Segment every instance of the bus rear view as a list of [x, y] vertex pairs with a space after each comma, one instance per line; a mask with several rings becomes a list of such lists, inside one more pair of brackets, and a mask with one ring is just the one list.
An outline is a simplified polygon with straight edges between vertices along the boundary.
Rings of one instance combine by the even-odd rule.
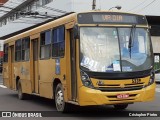
[[80, 105], [95, 105], [112, 104], [116, 108], [121, 109], [125, 109], [130, 103], [139, 102], [150, 101], [154, 98], [155, 90], [154, 74], [153, 65], [153, 54], [151, 41], [149, 31], [148, 25], [145, 17], [138, 15], [124, 13], [110, 12], [92, 12], [88, 13], [82, 13], [78, 14], [79, 44], [79, 57], [80, 77], [82, 85], [79, 89], [79, 101]]

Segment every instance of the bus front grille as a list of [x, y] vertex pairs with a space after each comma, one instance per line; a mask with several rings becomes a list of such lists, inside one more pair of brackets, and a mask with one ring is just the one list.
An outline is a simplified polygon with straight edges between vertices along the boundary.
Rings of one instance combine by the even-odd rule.
[[119, 85], [109, 85], [101, 87], [97, 87], [96, 89], [101, 90], [103, 92], [112, 92], [123, 91], [127, 91], [140, 90], [143, 88], [144, 88], [144, 83], [141, 83], [137, 84], [124, 84], [124, 86], [122, 87]]

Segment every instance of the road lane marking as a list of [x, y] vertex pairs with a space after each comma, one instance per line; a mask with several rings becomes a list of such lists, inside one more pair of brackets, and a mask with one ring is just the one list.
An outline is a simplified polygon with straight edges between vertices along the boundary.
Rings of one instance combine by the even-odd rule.
[[6, 86], [2, 85], [0, 85], [1, 88], [8, 88]]
[[0, 82], [0, 87], [2, 88], [6, 88], [8, 87], [4, 86], [2, 82]]

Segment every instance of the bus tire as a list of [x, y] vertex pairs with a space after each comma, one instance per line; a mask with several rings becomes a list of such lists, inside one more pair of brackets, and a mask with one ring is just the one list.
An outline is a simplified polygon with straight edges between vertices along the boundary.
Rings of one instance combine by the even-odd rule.
[[20, 81], [18, 81], [18, 97], [20, 100], [24, 100], [26, 98], [26, 94], [22, 92], [22, 86]]
[[56, 86], [55, 95], [55, 103], [57, 111], [59, 111], [65, 113], [69, 111], [69, 104], [64, 101], [64, 91], [61, 83], [60, 83]]
[[114, 108], [118, 110], [123, 110], [127, 108], [128, 106], [128, 104], [116, 104], [118, 105], [114, 105]]

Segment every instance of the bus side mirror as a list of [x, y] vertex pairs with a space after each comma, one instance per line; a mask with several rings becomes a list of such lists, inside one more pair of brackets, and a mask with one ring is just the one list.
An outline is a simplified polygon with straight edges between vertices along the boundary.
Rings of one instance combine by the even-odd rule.
[[74, 25], [73, 29], [74, 39], [79, 39], [79, 30], [78, 25]]

